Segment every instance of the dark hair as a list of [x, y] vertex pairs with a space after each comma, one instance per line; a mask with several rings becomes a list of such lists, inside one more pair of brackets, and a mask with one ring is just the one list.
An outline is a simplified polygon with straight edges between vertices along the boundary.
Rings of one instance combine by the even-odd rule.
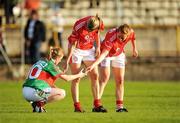
[[32, 10], [30, 15], [33, 16], [33, 15], [37, 15], [38, 14], [37, 10]]

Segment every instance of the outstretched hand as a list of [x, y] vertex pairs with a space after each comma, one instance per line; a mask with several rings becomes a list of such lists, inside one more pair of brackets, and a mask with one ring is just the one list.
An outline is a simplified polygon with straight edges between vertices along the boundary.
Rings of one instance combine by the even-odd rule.
[[93, 68], [92, 64], [91, 66], [87, 67], [85, 71], [88, 73], [89, 72], [93, 69]]
[[79, 71], [80, 78], [81, 78], [87, 75], [88, 72], [86, 71], [83, 70], [85, 69], [81, 69], [80, 73]]

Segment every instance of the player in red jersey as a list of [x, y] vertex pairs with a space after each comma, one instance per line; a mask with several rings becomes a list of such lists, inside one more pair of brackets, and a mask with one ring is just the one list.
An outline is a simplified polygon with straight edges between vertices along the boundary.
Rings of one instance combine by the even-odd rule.
[[62, 72], [57, 65], [61, 60], [63, 56], [63, 54], [62, 49], [58, 48], [51, 48], [50, 51], [50, 55], [49, 60], [40, 60], [34, 64], [31, 68], [27, 77], [23, 85], [23, 95], [24, 97], [27, 101], [32, 103], [33, 111], [34, 112], [45, 112], [45, 110], [43, 107], [45, 104], [51, 102], [63, 99], [65, 96], [65, 90], [63, 89], [61, 89], [55, 86], [55, 80], [59, 78], [63, 79], [67, 81], [70, 81], [77, 78], [82, 77], [86, 75], [86, 73], [83, 73], [82, 70], [77, 74], [75, 75], [67, 75]]
[[100, 75], [100, 97], [102, 96], [104, 89], [109, 79], [110, 75], [110, 64], [112, 64], [112, 70], [116, 84], [116, 92], [115, 90], [116, 96], [116, 112], [127, 112], [127, 109], [123, 107], [124, 88], [124, 84], [125, 66], [125, 60], [124, 47], [130, 40], [132, 44], [133, 53], [133, 57], [137, 57], [138, 56], [138, 52], [136, 48], [135, 34], [133, 30], [129, 25], [125, 24], [124, 24], [116, 28], [114, 28], [108, 31], [104, 40], [101, 45], [101, 54], [96, 60], [93, 64], [86, 69], [88, 71], [90, 71], [101, 62]]
[[[100, 53], [100, 31], [104, 29], [104, 26], [102, 21], [97, 15], [95, 16], [89, 16], [82, 18], [75, 22], [72, 33], [68, 38], [69, 42], [69, 48], [67, 60], [67, 67], [69, 62], [70, 63], [70, 67], [73, 74], [79, 73], [82, 62], [84, 63], [86, 67], [90, 66], [95, 60], [95, 57], [98, 57]], [[102, 106], [99, 95], [99, 80], [98, 69], [96, 65], [89, 74], [91, 80], [91, 84], [92, 92], [94, 100], [93, 105], [94, 105], [93, 110], [93, 112], [107, 112], [105, 108]], [[77, 79], [72, 81], [71, 90], [72, 96], [74, 103], [75, 112], [84, 112], [84, 111], [81, 107], [79, 99], [79, 85], [80, 79]], [[96, 41], [96, 47], [93, 46]]]

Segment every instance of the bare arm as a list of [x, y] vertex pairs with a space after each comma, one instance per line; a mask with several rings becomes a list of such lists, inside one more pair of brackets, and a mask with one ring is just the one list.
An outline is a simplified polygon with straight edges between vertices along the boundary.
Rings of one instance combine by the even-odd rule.
[[70, 44], [68, 48], [68, 55], [65, 67], [64, 71], [65, 73], [68, 69], [68, 65], [71, 57], [74, 49], [76, 46], [77, 42], [76, 41], [74, 45]]
[[103, 61], [104, 58], [108, 55], [109, 51], [105, 49], [104, 49], [101, 54], [92, 65], [87, 68], [86, 71], [90, 72], [88, 71], [90, 71], [102, 61]]
[[131, 41], [132, 45], [133, 53], [133, 57], [138, 57], [138, 52], [136, 48], [136, 40], [133, 40]]
[[81, 72], [84, 70], [82, 69], [78, 74], [72, 75], [61, 75], [60, 77], [66, 81], [70, 81], [75, 79], [84, 77], [84, 76], [88, 74], [86, 73]]
[[96, 40], [96, 49], [95, 56], [98, 57], [99, 57], [100, 53], [100, 32], [98, 30]]
[[73, 46], [71, 43], [68, 49], [68, 53], [67, 62], [68, 64], [72, 55], [72, 53], [74, 49], [75, 48], [77, 43], [76, 42]]

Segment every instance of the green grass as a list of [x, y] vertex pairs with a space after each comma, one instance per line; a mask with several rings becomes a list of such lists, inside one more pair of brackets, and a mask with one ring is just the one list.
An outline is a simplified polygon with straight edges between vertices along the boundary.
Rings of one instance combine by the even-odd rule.
[[47, 113], [31, 113], [32, 110], [28, 102], [25, 101], [22, 96], [22, 82], [14, 82], [16, 81], [8, 82], [0, 82], [0, 123], [54, 123], [116, 123], [176, 123], [180, 123], [180, 82], [126, 82], [125, 87], [125, 95], [124, 102], [129, 111], [128, 113], [116, 113], [115, 110], [114, 82], [110, 80], [107, 86], [102, 100], [104, 105], [108, 109], [108, 113], [91, 113], [92, 105], [92, 97], [90, 89], [90, 85], [89, 80], [85, 79], [80, 82], [80, 99], [83, 107], [86, 111], [86, 113], [74, 113], [73, 105], [70, 92], [70, 83], [57, 81], [57, 85], [61, 88], [65, 88], [67, 95], [65, 99], [61, 101], [49, 104], [46, 107]]

